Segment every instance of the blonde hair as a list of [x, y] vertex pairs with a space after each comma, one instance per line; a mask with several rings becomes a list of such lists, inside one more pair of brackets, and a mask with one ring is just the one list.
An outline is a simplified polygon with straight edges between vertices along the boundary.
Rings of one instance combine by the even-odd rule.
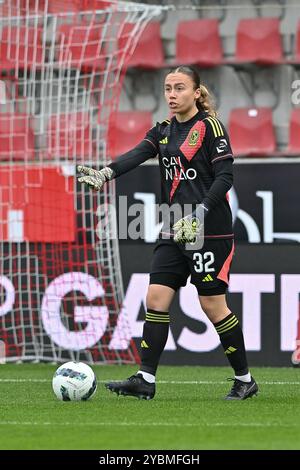
[[211, 117], [217, 117], [217, 112], [215, 104], [215, 100], [213, 96], [206, 86], [200, 83], [200, 77], [197, 70], [195, 68], [188, 66], [179, 66], [167, 73], [182, 73], [190, 77], [193, 81], [195, 90], [199, 88], [201, 94], [199, 98], [196, 102], [197, 107], [199, 110], [207, 112]]
[[200, 84], [200, 91], [201, 95], [197, 101], [197, 108], [207, 112], [210, 116], [215, 117], [217, 117], [217, 111], [215, 106], [215, 102], [214, 98], [210, 92], [207, 88], [207, 87], [202, 84]]

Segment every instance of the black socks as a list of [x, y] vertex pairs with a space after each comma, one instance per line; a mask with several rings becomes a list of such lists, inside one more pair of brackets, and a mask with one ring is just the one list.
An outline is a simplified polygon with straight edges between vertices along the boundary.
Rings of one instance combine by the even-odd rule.
[[169, 329], [169, 312], [162, 312], [148, 309], [146, 315], [146, 319], [143, 330], [143, 335], [141, 343], [141, 364], [140, 369], [145, 372], [155, 375], [159, 360], [167, 341]]
[[219, 334], [221, 343], [224, 349], [224, 351], [233, 369], [234, 369], [235, 375], [240, 376], [247, 374], [249, 372], [248, 367], [245, 348], [244, 342], [243, 333], [240, 327], [239, 322], [235, 315], [231, 312], [228, 316], [219, 322], [214, 324], [214, 326], [218, 334]]

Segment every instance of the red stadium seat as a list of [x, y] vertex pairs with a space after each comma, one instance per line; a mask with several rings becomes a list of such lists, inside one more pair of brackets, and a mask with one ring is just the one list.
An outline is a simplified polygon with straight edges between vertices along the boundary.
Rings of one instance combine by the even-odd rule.
[[128, 112], [118, 112], [112, 117], [108, 135], [108, 154], [112, 159], [130, 150], [141, 141], [143, 140], [147, 131], [151, 129], [153, 125], [151, 112], [143, 111], [132, 111]]
[[176, 62], [179, 64], [195, 64], [207, 67], [215, 66], [221, 63], [223, 58], [223, 53], [219, 29], [218, 19], [198, 19], [197, 20], [183, 21], [178, 24], [176, 36]]
[[49, 13], [58, 14], [58, 15], [63, 13], [70, 12], [77, 13], [81, 11], [87, 11], [87, 10], [91, 11], [95, 9], [101, 10], [109, 7], [112, 2], [99, 0], [49, 0], [48, 9]]
[[[158, 69], [164, 66], [164, 53], [160, 30], [160, 22], [152, 22], [148, 24], [140, 37], [133, 54], [131, 54], [131, 50], [129, 48], [127, 55], [129, 54], [130, 58], [129, 57], [128, 67], [137, 67], [147, 69]], [[128, 22], [120, 32], [120, 38], [118, 42], [120, 51], [121, 54], [133, 29], [136, 25], [129, 23]]]
[[48, 9], [49, 13], [58, 14], [66, 13], [67, 12], [71, 12], [76, 13], [80, 11], [81, 9], [82, 0], [49, 0], [48, 7]]
[[19, 15], [29, 11], [33, 15], [39, 13], [44, 12], [46, 0], [2, 0], [0, 7], [0, 17], [6, 16], [8, 17], [15, 16], [19, 16]]
[[28, 10], [33, 14], [37, 12], [45, 12], [45, 8], [47, 4], [47, 12], [58, 15], [68, 13], [66, 12], [77, 13], [81, 11], [102, 10], [116, 4], [116, 2], [97, 0], [25, 0], [2, 0], [0, 7], [0, 13], [4, 16], [16, 16]]
[[236, 52], [235, 61], [237, 62], [262, 64], [263, 65], [273, 65], [283, 62], [283, 57], [282, 42], [280, 34], [280, 22], [278, 18], [254, 18], [252, 19], [244, 19], [240, 20], [238, 27], [236, 39]]
[[290, 120], [289, 138], [289, 142], [288, 147], [286, 153], [290, 155], [300, 155], [300, 108], [296, 108], [292, 110]]
[[0, 161], [25, 161], [34, 159], [35, 148], [34, 135], [30, 125], [30, 116], [26, 114], [10, 114], [4, 113], [0, 115]]
[[238, 108], [232, 110], [229, 119], [229, 133], [234, 154], [242, 156], [254, 156], [258, 157], [262, 156], [266, 156], [274, 154], [276, 146], [276, 141], [272, 121], [272, 110], [268, 108]]
[[44, 57], [42, 41], [42, 28], [28, 28], [23, 26], [21, 27], [5, 27], [2, 29], [0, 46], [0, 68], [6, 70], [32, 67], [33, 65], [37, 66], [44, 62]]
[[105, 52], [104, 44], [102, 40], [102, 31], [103, 25], [99, 24], [88, 25], [82, 24], [63, 24], [58, 27], [57, 54], [56, 60], [66, 65], [76, 68], [105, 69]]
[[92, 130], [90, 124], [90, 117], [88, 113], [81, 112], [75, 113], [52, 115], [49, 120], [47, 133], [49, 141], [48, 142], [48, 150], [51, 158], [64, 158], [75, 159], [75, 157], [92, 157]]
[[81, 10], [93, 10], [93, 9], [97, 10], [101, 10], [109, 8], [115, 6], [116, 8], [116, 1], [93, 0], [81, 0]]

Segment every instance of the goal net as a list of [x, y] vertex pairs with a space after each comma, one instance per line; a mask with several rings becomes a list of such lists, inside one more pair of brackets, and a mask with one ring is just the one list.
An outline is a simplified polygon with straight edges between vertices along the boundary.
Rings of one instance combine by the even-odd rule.
[[[76, 180], [76, 165], [83, 164], [99, 168], [111, 162], [106, 143], [110, 118], [117, 106], [127, 61], [147, 23], [160, 12], [160, 7], [128, 2], [89, 0], [8, 0], [0, 2], [0, 166], [0, 238], [1, 260], [0, 285], [0, 339], [4, 342], [7, 361], [28, 360], [64, 361], [69, 360], [112, 363], [135, 362], [138, 357], [130, 333], [129, 323], [125, 314], [119, 315], [122, 308], [123, 293], [118, 244], [112, 233], [114, 221], [109, 212], [115, 201], [115, 184], [108, 184], [103, 192], [95, 193], [82, 187]], [[103, 215], [111, 222], [99, 237], [99, 221]]]

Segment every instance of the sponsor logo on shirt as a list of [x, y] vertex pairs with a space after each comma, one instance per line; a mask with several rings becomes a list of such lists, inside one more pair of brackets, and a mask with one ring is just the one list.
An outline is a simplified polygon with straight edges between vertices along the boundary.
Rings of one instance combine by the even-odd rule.
[[162, 158], [162, 162], [165, 168], [165, 180], [194, 180], [197, 176], [197, 171], [193, 168], [189, 168], [185, 169], [182, 164], [179, 156], [177, 157], [173, 156], [169, 158], [165, 157]]

